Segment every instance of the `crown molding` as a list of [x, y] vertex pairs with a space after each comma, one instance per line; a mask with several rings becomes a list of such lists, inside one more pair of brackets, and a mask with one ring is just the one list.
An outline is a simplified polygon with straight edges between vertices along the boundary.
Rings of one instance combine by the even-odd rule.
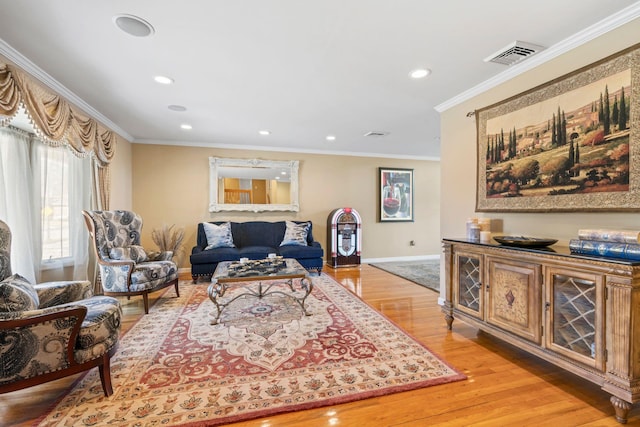
[[125, 131], [112, 121], [92, 107], [86, 102], [55, 79], [11, 46], [0, 38], [0, 54], [8, 60], [29, 74], [47, 87], [84, 111], [84, 112], [129, 141], [133, 140], [133, 136]]
[[263, 146], [226, 144], [192, 141], [161, 140], [145, 139], [137, 139], [132, 142], [138, 144], [158, 145], [181, 146], [226, 149], [256, 151], [264, 151], [328, 155], [343, 156], [385, 158], [394, 159], [409, 160], [440, 161], [440, 157], [436, 156], [400, 155], [383, 153], [358, 152], [305, 149], [290, 147]]
[[481, 94], [511, 79], [574, 49], [592, 40], [640, 17], [640, 2], [636, 2], [630, 6], [565, 39], [560, 42], [520, 63], [512, 66], [506, 70], [487, 80], [434, 107], [437, 112], [441, 113], [476, 96]]

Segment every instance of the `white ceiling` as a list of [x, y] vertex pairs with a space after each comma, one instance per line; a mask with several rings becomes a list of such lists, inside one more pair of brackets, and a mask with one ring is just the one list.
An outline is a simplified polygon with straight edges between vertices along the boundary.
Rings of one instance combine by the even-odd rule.
[[[588, 41], [584, 31], [639, 17], [640, 2], [621, 0], [487, 0], [480, 2], [457, 0], [436, 1], [424, 0], [197, 0], [174, 1], [0, 0], [0, 54], [39, 75], [67, 97], [134, 142], [310, 152], [349, 153], [395, 157], [439, 158], [439, 111], [489, 81], [508, 77], [535, 59], [569, 44], [568, 40]], [[512, 67], [482, 61], [486, 57], [517, 40], [544, 46], [548, 49]], [[137, 38], [124, 33], [113, 24], [112, 16], [123, 13], [139, 16], [153, 25], [156, 33], [150, 38]], [[409, 78], [409, 71], [421, 67], [431, 68], [432, 75], [419, 81]], [[158, 74], [172, 77], [176, 83], [166, 87], [151, 80]], [[188, 111], [177, 113], [166, 108], [172, 104], [184, 105]], [[369, 131], [389, 132], [385, 137], [363, 137]], [[179, 128], [183, 122], [194, 126], [189, 132]], [[271, 130], [269, 137], [257, 134], [260, 129]], [[324, 140], [330, 134], [337, 136], [335, 141]]]

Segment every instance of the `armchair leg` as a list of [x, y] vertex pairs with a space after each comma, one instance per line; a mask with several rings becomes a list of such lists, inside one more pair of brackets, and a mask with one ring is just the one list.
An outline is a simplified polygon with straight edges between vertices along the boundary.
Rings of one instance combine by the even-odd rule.
[[99, 367], [99, 372], [103, 391], [106, 397], [113, 395], [113, 390], [111, 381], [110, 366], [110, 355], [106, 353], [103, 357], [103, 363]]
[[180, 297], [179, 288], [179, 282], [176, 278], [175, 288], [176, 294], [178, 298]]
[[142, 293], [143, 299], [145, 315], [149, 313], [149, 308], [148, 293], [144, 293], [143, 295]]

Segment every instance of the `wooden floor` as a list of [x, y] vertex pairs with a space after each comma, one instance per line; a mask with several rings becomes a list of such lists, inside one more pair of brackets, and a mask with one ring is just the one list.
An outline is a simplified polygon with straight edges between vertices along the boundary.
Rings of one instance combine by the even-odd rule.
[[[367, 265], [355, 268], [331, 269], [325, 267], [326, 272], [394, 321], [454, 367], [468, 376], [468, 380], [344, 404], [280, 415], [232, 425], [248, 427], [301, 426], [307, 427], [324, 426], [474, 426], [618, 426], [608, 395], [598, 387], [472, 328], [459, 321], [454, 321], [453, 331], [447, 331], [444, 319], [437, 302], [438, 293]], [[0, 395], [0, 426], [27, 426], [47, 409], [73, 382], [76, 376], [16, 392]], [[143, 313], [141, 297], [129, 301], [122, 299], [125, 316], [123, 330], [127, 330]], [[628, 425], [640, 425], [640, 409], [635, 408], [630, 412]], [[152, 295], [151, 303], [158, 296]]]

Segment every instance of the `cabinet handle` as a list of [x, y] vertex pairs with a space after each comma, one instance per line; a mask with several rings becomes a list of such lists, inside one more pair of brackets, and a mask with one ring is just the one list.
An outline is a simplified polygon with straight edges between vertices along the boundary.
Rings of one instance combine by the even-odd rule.
[[549, 311], [550, 305], [549, 301], [548, 303], [547, 301], [545, 304], [545, 311]]

